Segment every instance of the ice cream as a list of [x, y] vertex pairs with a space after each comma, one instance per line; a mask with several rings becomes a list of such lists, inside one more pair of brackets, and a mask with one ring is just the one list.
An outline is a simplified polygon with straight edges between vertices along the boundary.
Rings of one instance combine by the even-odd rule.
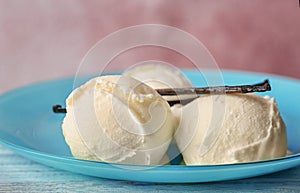
[[92, 79], [73, 91], [67, 99], [66, 104], [67, 113], [64, 119], [62, 127], [66, 142], [69, 146], [73, 156], [80, 159], [139, 165], [158, 165], [163, 158], [172, 139], [176, 122], [168, 104], [155, 90], [137, 80], [127, 76], [103, 76]]
[[279, 112], [274, 98], [267, 97], [263, 97], [253, 94], [229, 94], [225, 95], [208, 95], [202, 96], [185, 106], [174, 106], [172, 110], [179, 120], [179, 128], [175, 134], [175, 138], [180, 150], [187, 165], [206, 165], [223, 164], [247, 162], [259, 161], [281, 157], [286, 155], [287, 149], [287, 143], [286, 128]]
[[[145, 83], [154, 89], [171, 88], [185, 88], [192, 87], [192, 85], [190, 81], [182, 74], [180, 70], [172, 66], [165, 64], [161, 64], [152, 62], [141, 65], [138, 65], [130, 69], [129, 69], [122, 74], [129, 76], [130, 76]], [[194, 98], [197, 96], [195, 95], [182, 95], [178, 96], [164, 96], [162, 97], [168, 101], [181, 100], [182, 100], [190, 98]]]

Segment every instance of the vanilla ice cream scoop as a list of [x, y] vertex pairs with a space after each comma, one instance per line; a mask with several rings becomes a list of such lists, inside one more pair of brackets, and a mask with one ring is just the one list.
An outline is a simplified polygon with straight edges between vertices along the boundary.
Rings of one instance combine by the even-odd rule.
[[155, 90], [139, 81], [127, 76], [102, 76], [92, 79], [73, 91], [67, 99], [66, 104], [67, 113], [62, 125], [63, 133], [72, 153], [74, 157], [81, 159], [118, 163], [141, 165], [154, 165], [159, 164], [165, 154], [173, 136], [176, 122], [168, 104]]
[[206, 165], [250, 162], [270, 159], [285, 156], [287, 151], [287, 143], [286, 128], [279, 112], [274, 98], [267, 97], [263, 97], [253, 94], [229, 94], [227, 95], [208, 95], [202, 96], [185, 106], [174, 106], [172, 109], [179, 121], [179, 128], [175, 135], [176, 141], [187, 165]]
[[[149, 62], [149, 63], [138, 65], [124, 72], [123, 74], [127, 76], [130, 76], [145, 83], [154, 89], [173, 88], [188, 88], [192, 87], [192, 85], [190, 81], [182, 74], [180, 70], [170, 65], [157, 63], [153, 62]], [[196, 95], [182, 95], [178, 96], [164, 96], [162, 97], [168, 101], [181, 100], [197, 97], [196, 96]]]

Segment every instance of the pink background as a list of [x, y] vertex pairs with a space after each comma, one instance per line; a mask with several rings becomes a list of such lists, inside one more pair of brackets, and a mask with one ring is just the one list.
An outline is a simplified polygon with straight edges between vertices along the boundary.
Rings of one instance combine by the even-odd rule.
[[[220, 68], [225, 69], [236, 69], [271, 73], [300, 78], [300, 10], [298, 0], [220, 0], [216, 1], [204, 0], [192, 0], [188, 1], [178, 0], [132, 0], [128, 1], [72, 0], [0, 0], [0, 93], [27, 84], [38, 81], [74, 75], [82, 58], [86, 53], [96, 42], [112, 32], [122, 28], [140, 24], [162, 24], [177, 27], [192, 34], [205, 44], [215, 58]], [[146, 59], [157, 59], [169, 62], [175, 62], [177, 66], [186, 67], [192, 66], [188, 61], [182, 58], [178, 59], [165, 50], [147, 48], [145, 50], [121, 56], [114, 61], [121, 66], [127, 66], [138, 61]], [[151, 56], [142, 55], [151, 52]]]

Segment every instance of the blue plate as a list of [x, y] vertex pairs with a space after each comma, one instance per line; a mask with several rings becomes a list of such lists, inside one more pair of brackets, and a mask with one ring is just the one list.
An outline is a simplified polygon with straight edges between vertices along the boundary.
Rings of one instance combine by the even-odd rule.
[[[208, 166], [188, 166], [174, 165], [153, 167], [141, 166], [135, 166], [119, 167], [116, 165], [105, 163], [79, 160], [72, 158], [70, 151], [64, 140], [61, 130], [61, 125], [64, 115], [52, 113], [52, 105], [57, 104], [64, 104], [65, 99], [72, 90], [73, 86], [73, 79], [66, 79], [40, 83], [18, 89], [5, 94], [0, 97], [0, 144], [12, 149], [16, 152], [34, 161], [56, 168], [87, 175], [113, 179], [152, 182], [182, 183], [193, 182], [206, 182], [238, 179], [252, 177], [271, 173], [294, 167], [300, 164], [300, 128], [299, 124], [300, 108], [299, 98], [300, 94], [300, 81], [288, 78], [266, 74], [251, 73], [231, 71], [224, 71], [223, 76], [225, 83], [230, 85], [259, 82], [269, 77], [272, 87], [272, 91], [267, 93], [262, 93], [275, 97], [279, 106], [280, 111], [287, 126], [288, 142], [289, 148], [294, 154], [283, 158], [265, 161], [249, 163]], [[183, 71], [196, 86], [202, 86], [204, 80], [200, 77], [198, 72], [190, 70]]]

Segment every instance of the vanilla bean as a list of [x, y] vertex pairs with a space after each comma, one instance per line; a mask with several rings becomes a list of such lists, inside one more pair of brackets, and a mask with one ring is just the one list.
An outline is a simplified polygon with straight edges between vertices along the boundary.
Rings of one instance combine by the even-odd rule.
[[212, 87], [192, 88], [172, 88], [156, 89], [156, 90], [159, 94], [163, 96], [180, 95], [194, 94], [198, 95], [203, 94], [222, 94], [227, 93], [225, 94], [236, 93], [244, 93], [261, 92], [270, 91], [271, 87], [268, 80], [265, 80], [264, 82], [252, 85], [229, 86], [218, 86]]
[[[194, 95], [207, 94], [222, 94], [227, 93], [225, 94], [238, 93], [244, 93], [261, 92], [270, 91], [271, 87], [267, 78], [264, 82], [252, 85], [227, 86], [204, 87], [200, 88], [172, 88], [156, 89], [156, 90], [159, 94], [163, 96], [181, 95], [196, 94]], [[197, 96], [194, 98], [182, 100], [166, 101], [168, 102], [170, 106], [172, 106], [176, 104], [187, 104], [199, 96]], [[54, 113], [67, 113], [66, 108], [62, 108], [62, 106], [60, 105], [54, 105], [52, 109]]]
[[170, 106], [172, 106], [178, 104], [185, 105], [191, 102], [197, 98], [199, 97], [197, 96], [195, 97], [186, 99], [176, 100], [167, 101]]
[[66, 108], [62, 108], [62, 106], [60, 105], [54, 105], [52, 108], [53, 112], [56, 113], [66, 113], [66, 111], [67, 113]]

